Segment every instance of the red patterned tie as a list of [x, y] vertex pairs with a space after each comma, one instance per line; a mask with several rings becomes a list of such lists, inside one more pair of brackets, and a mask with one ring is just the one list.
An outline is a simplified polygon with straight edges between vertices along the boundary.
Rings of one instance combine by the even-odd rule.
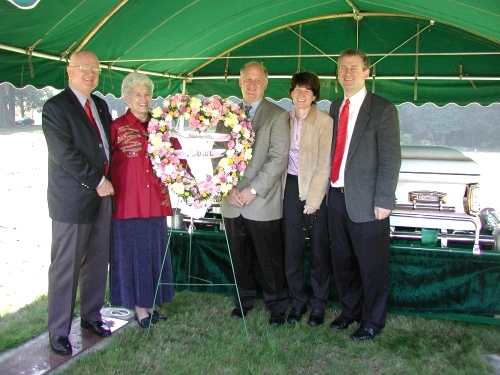
[[[85, 104], [85, 111], [89, 119], [98, 135], [101, 142], [101, 144], [103, 144], [101, 135], [97, 123], [92, 114], [89, 101], [88, 98]], [[106, 155], [103, 148], [103, 151], [106, 158], [105, 175], [107, 175], [108, 174], [109, 166]]]
[[331, 173], [331, 180], [333, 184], [338, 180], [340, 168], [342, 161], [344, 153], [347, 135], [347, 128], [349, 112], [349, 106], [350, 102], [347, 98], [344, 105], [342, 109], [339, 120], [339, 124], [337, 132], [336, 143]]
[[[97, 124], [92, 114], [91, 108], [90, 107], [90, 103], [88, 99], [87, 100], [85, 104], [85, 111], [87, 115], [95, 130], [99, 136], [99, 138], [101, 138], [99, 129]], [[102, 142], [102, 139], [101, 140]]]

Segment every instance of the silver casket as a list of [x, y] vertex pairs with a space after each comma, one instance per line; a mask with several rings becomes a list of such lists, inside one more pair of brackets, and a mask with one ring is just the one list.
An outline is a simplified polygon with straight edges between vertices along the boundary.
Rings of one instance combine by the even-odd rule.
[[[479, 186], [480, 178], [479, 167], [477, 163], [457, 150], [438, 146], [402, 146], [402, 161], [396, 193], [396, 205], [390, 217], [392, 238], [415, 240], [419, 239], [423, 244], [436, 244], [440, 243], [441, 247], [448, 247], [449, 242], [464, 243], [471, 243], [474, 254], [479, 254], [483, 246], [499, 247], [493, 236], [481, 234], [482, 221], [480, 217], [479, 196]], [[493, 219], [499, 217], [493, 212]]]

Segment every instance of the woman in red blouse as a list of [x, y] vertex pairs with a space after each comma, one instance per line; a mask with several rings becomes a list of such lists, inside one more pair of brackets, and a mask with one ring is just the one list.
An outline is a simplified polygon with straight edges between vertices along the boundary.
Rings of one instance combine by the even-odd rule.
[[[151, 161], [147, 155], [148, 139], [146, 135], [148, 123], [151, 117], [149, 110], [152, 104], [153, 83], [146, 75], [138, 73], [129, 73], [122, 83], [122, 95], [129, 108], [125, 114], [111, 123], [112, 153], [111, 173], [115, 193], [114, 198], [115, 206], [112, 225], [112, 238], [110, 272], [110, 304], [135, 310], [135, 318], [141, 327], [148, 328], [153, 323], [166, 319], [153, 309], [153, 304], [160, 305], [173, 300], [173, 285], [161, 285], [155, 300], [155, 293], [167, 244], [167, 235], [166, 216], [172, 216], [172, 210], [168, 193], [153, 172]], [[172, 280], [171, 258], [168, 252], [161, 277], [163, 282]]]

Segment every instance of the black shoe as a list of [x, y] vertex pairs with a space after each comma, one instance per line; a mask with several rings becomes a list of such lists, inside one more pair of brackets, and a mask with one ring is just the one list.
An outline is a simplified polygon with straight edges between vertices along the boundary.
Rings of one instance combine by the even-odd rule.
[[375, 331], [371, 328], [370, 328], [362, 326], [357, 330], [356, 330], [352, 337], [353, 340], [360, 341], [370, 340], [374, 339], [375, 335], [376, 335]]
[[149, 314], [153, 322], [165, 321], [167, 319], [166, 316], [163, 316], [155, 310], [153, 310], [152, 314]]
[[139, 319], [136, 313], [134, 315], [135, 319], [138, 323], [138, 325], [142, 328], [148, 328], [154, 326], [153, 320], [151, 315], [149, 315], [146, 317], [140, 320]]
[[72, 349], [71, 343], [70, 342], [67, 336], [60, 336], [49, 334], [49, 339], [52, 350], [57, 353], [60, 354], [66, 355], [71, 353]]
[[325, 310], [315, 310], [313, 309], [310, 314], [308, 321], [308, 325], [313, 326], [318, 326], [324, 323]]
[[92, 322], [81, 319], [81, 328], [88, 329], [92, 329], [93, 333], [99, 336], [104, 337], [110, 336], [112, 332], [108, 324], [104, 322], [100, 321], [98, 321]]
[[305, 306], [304, 306], [300, 309], [293, 308], [290, 312], [287, 318], [287, 322], [291, 324], [294, 324], [300, 321], [302, 317], [307, 311], [307, 307]]
[[355, 319], [349, 318], [345, 316], [341, 315], [338, 318], [333, 321], [332, 322], [329, 327], [334, 330], [345, 330], [353, 323], [358, 321]]
[[231, 312], [231, 317], [237, 319], [247, 315], [248, 311], [249, 311], [253, 308], [249, 308], [243, 307], [240, 309], [240, 307], [235, 307]]
[[285, 323], [285, 313], [271, 313], [269, 324], [275, 327], [277, 327]]

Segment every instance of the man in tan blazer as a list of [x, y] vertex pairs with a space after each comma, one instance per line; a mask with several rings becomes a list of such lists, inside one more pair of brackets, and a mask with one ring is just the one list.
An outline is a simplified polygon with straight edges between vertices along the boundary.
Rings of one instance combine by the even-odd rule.
[[260, 267], [261, 283], [265, 306], [271, 314], [269, 325], [278, 326], [285, 322], [285, 314], [288, 303], [288, 293], [285, 280], [281, 229], [282, 207], [282, 181], [287, 165], [289, 149], [289, 135], [288, 112], [264, 99], [264, 92], [268, 84], [267, 71], [260, 63], [253, 61], [244, 65], [240, 71], [239, 85], [242, 91], [244, 109], [249, 112], [255, 134], [255, 141], [253, 145], [252, 157], [242, 179], [222, 201], [221, 205], [232, 259], [236, 275], [238, 291], [235, 297], [235, 307], [230, 315], [235, 318], [241, 318], [252, 308], [256, 293], [254, 267], [257, 260]]

